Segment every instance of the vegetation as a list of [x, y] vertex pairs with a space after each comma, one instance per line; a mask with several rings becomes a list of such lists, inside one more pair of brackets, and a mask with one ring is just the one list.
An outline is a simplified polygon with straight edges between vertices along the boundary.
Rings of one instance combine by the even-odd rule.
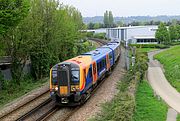
[[45, 81], [46, 83], [48, 79], [44, 79], [37, 81], [32, 80], [34, 79], [30, 79], [29, 77], [27, 78], [23, 78], [25, 79], [20, 81], [20, 86], [15, 83], [13, 83], [10, 81], [4, 81], [3, 91], [2, 89], [0, 92], [0, 108], [4, 107], [2, 106], [4, 105], [23, 95], [29, 92], [34, 89], [39, 87], [42, 86], [42, 83], [46, 84]]
[[106, 33], [97, 33], [93, 35], [94, 38], [105, 39], [106, 39]]
[[114, 98], [113, 100], [104, 104], [102, 108], [102, 113], [98, 115], [98, 116], [90, 120], [101, 121], [105, 121], [109, 120], [116, 121], [128, 121], [132, 120], [133, 115], [135, 108], [135, 94], [137, 86], [142, 77], [144, 77], [144, 73], [148, 66], [147, 65], [147, 56], [141, 53], [139, 53], [136, 55], [137, 60], [135, 65], [130, 72], [129, 70], [125, 76], [124, 74], [124, 78], [118, 83], [118, 93]]
[[144, 53], [148, 53], [147, 52], [158, 50], [155, 48], [137, 48], [137, 51]]
[[134, 46], [138, 48], [156, 48], [160, 49], [169, 48], [170, 46], [169, 45], [159, 44], [132, 44], [129, 46]]
[[[1, 36], [0, 42], [4, 43], [5, 48], [2, 48], [6, 55], [11, 56], [13, 64], [12, 69], [13, 79], [16, 79], [18, 84], [20, 79], [23, 75], [22, 74], [23, 68], [28, 59], [30, 59], [32, 64], [32, 74], [35, 79], [40, 79], [48, 75], [50, 65], [52, 65], [58, 62], [74, 56], [82, 52], [82, 50], [85, 51], [82, 46], [78, 46], [83, 36], [77, 31], [83, 27], [82, 17], [79, 11], [72, 7], [61, 5], [53, 0], [44, 0], [46, 1], [38, 0], [32, 0], [30, 3], [30, 11], [28, 11], [28, 16], [21, 20], [21, 21], [17, 26], [12, 28]], [[8, 3], [11, 4], [13, 3]]]
[[[84, 25], [82, 21], [82, 17], [80, 12], [75, 8], [71, 6], [67, 6], [60, 3], [54, 0], [1, 0], [2, 9], [0, 11], [0, 15], [1, 19], [0, 24], [0, 56], [10, 56], [12, 59], [11, 71], [13, 80], [5, 81], [0, 77], [0, 84], [2, 84], [2, 89], [1, 96], [6, 96], [7, 100], [11, 97], [14, 98], [28, 91], [33, 88], [33, 83], [35, 85], [43, 82], [41, 80], [49, 75], [49, 70], [51, 66], [57, 63], [75, 56], [81, 53], [88, 51], [92, 49], [91, 43], [85, 40], [85, 35], [79, 31], [83, 29]], [[23, 70], [27, 62], [31, 62], [31, 72], [29, 78], [24, 78], [27, 77]], [[0, 97], [2, 105], [6, 101], [5, 97]], [[21, 92], [17, 93], [19, 89]]]
[[179, 57], [180, 50], [180, 46], [177, 46], [173, 47], [167, 50], [156, 55], [155, 58], [159, 60], [164, 66], [165, 71], [165, 75], [167, 79], [171, 84], [174, 87], [180, 92], [180, 70], [179, 72], [180, 68], [180, 55]]
[[1, 18], [0, 25], [0, 35], [5, 33], [11, 29], [15, 27], [20, 23], [22, 19], [27, 16], [29, 9], [29, 4], [28, 0], [1, 0], [0, 3], [1, 1], [0, 17]]
[[133, 118], [134, 121], [165, 121], [166, 119], [167, 111], [167, 107], [165, 103], [161, 101], [157, 100], [157, 99], [154, 95], [152, 88], [149, 85], [147, 81], [142, 81], [138, 86], [138, 88], [136, 94], [136, 109]]
[[87, 29], [95, 29], [104, 28], [104, 24], [100, 23], [95, 23], [89, 22], [91, 23], [87, 24]]
[[104, 14], [104, 27], [106, 28], [110, 27], [114, 27], [114, 20], [113, 16], [112, 11], [106, 11]]
[[164, 23], [160, 23], [159, 27], [158, 25], [158, 30], [156, 32], [155, 36], [159, 43], [162, 43], [167, 45], [168, 43], [169, 45], [170, 39], [169, 33]]
[[177, 121], [180, 121], [180, 113], [177, 117]]

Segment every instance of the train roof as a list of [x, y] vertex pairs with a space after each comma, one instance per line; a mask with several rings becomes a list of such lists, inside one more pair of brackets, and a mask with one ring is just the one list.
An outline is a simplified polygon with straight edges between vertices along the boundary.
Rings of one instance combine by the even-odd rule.
[[110, 48], [114, 50], [116, 48], [118, 48], [116, 47], [120, 45], [120, 43], [115, 41], [112, 41], [107, 44], [101, 47], [102, 48]]
[[92, 60], [98, 60], [98, 59], [103, 57], [104, 56], [108, 53], [112, 51], [110, 48], [105, 48], [99, 47], [101, 48], [96, 48], [98, 49], [94, 50], [80, 55], [85, 56], [90, 56], [94, 59]]

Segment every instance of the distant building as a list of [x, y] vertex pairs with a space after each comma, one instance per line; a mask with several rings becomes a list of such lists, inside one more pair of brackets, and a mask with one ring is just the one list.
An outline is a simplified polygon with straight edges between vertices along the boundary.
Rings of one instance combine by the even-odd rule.
[[106, 31], [106, 37], [109, 39], [114, 40], [112, 39], [117, 39], [121, 41], [125, 41], [126, 43], [139, 44], [156, 44], [158, 43], [156, 39], [155, 38], [155, 33], [158, 28], [158, 26], [128, 26], [130, 27], [125, 27], [111, 28], [107, 28]]

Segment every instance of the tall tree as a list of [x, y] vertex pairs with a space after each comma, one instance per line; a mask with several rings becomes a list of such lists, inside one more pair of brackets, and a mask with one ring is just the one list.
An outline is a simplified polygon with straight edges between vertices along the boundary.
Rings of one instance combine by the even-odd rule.
[[113, 16], [112, 11], [109, 11], [109, 26], [112, 27], [114, 26], [114, 20]]
[[179, 39], [178, 38], [178, 36], [177, 25], [173, 25], [169, 26], [169, 32], [171, 41]]
[[160, 43], [168, 44], [170, 42], [170, 38], [169, 33], [167, 29], [167, 28], [164, 23], [160, 23], [159, 27], [158, 25], [158, 30], [156, 31], [155, 36], [156, 38], [159, 42]]
[[104, 14], [104, 25], [105, 27], [109, 27], [109, 14], [107, 10], [106, 11]]

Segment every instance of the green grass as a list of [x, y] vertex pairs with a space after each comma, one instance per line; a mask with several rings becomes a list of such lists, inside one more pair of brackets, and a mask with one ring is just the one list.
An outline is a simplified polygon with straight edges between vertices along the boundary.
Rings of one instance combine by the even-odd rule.
[[180, 121], [180, 113], [177, 117], [177, 121]]
[[175, 46], [167, 50], [156, 55], [155, 58], [159, 60], [163, 65], [165, 70], [165, 75], [166, 77], [173, 87], [175, 87], [177, 90], [178, 91], [180, 92], [180, 46]]
[[158, 49], [155, 48], [137, 48], [137, 51], [141, 52], [145, 53], [143, 52], [148, 52], [153, 51]]
[[134, 121], [165, 121], [166, 119], [167, 111], [167, 107], [165, 103], [161, 101], [158, 101], [156, 97], [154, 97], [153, 91], [151, 87], [149, 85], [147, 81], [142, 81], [139, 85], [138, 89], [136, 93], [136, 110], [133, 117]]
[[36, 81], [38, 82], [33, 82], [32, 80], [26, 81], [21, 81], [21, 82], [20, 86], [14, 85], [12, 86], [14, 87], [7, 87], [9, 88], [5, 90], [1, 90], [0, 93], [0, 108], [1, 108], [6, 104], [12, 101], [25, 94], [36, 88], [40, 87], [41, 86], [47, 82], [47, 79], [43, 79], [45, 80]]

